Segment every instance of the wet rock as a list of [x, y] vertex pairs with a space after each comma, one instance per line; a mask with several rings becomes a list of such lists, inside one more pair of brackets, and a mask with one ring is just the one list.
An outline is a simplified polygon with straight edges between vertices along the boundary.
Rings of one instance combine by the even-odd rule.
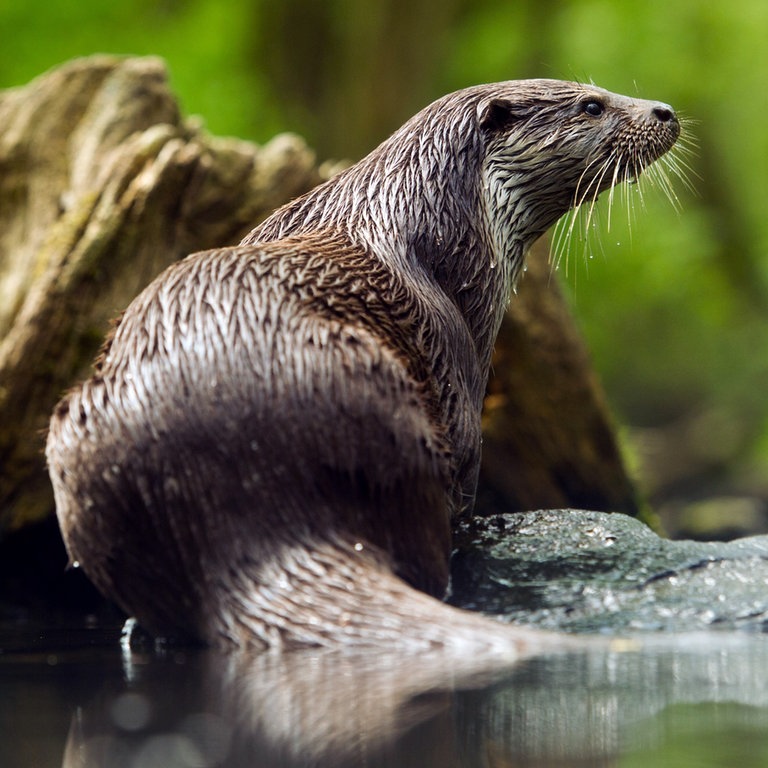
[[541, 627], [579, 632], [694, 631], [709, 628], [763, 631], [768, 625], [768, 536], [758, 536], [727, 542], [672, 541], [661, 538], [643, 523], [624, 515], [572, 510], [551, 510], [497, 516], [469, 521], [461, 527], [453, 560], [453, 604], [502, 616], [507, 620]]

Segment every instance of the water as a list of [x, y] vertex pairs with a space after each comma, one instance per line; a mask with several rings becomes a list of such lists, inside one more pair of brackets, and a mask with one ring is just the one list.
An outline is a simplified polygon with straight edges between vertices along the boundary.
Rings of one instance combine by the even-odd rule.
[[0, 625], [0, 765], [4, 768], [156, 768], [235, 766], [323, 768], [353, 766], [405, 768], [594, 766], [701, 768], [712, 766], [749, 768], [768, 764], [768, 639], [757, 634], [715, 632], [641, 637], [640, 644], [620, 643], [601, 649], [531, 658], [496, 674], [459, 674], [439, 656], [340, 655], [316, 653], [229, 655], [211, 651], [163, 648], [134, 653], [120, 648], [118, 625], [78, 623], [61, 626]]

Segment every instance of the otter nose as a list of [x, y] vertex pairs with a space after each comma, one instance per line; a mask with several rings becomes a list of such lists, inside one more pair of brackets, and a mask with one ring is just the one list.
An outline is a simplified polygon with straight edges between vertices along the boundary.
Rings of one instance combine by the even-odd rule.
[[672, 122], [676, 121], [675, 111], [668, 104], [659, 103], [653, 107], [651, 111], [654, 117], [655, 117], [661, 122]]

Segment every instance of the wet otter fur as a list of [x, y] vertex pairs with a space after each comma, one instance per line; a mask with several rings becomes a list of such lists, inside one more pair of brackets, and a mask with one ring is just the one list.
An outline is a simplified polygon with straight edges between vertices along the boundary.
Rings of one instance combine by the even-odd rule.
[[452, 518], [472, 509], [480, 457], [480, 414], [495, 336], [528, 247], [562, 214], [620, 181], [631, 180], [674, 145], [681, 129], [672, 108], [664, 104], [627, 98], [587, 85], [549, 80], [524, 80], [477, 86], [448, 95], [424, 109], [364, 159], [303, 197], [278, 210], [236, 246], [195, 254], [167, 269], [129, 305], [105, 347], [94, 376], [63, 398], [52, 416], [46, 453], [61, 527], [68, 551], [99, 589], [151, 631], [216, 644], [247, 646], [349, 645], [479, 646], [496, 643], [515, 651], [538, 643], [541, 636], [440, 604], [448, 584]]

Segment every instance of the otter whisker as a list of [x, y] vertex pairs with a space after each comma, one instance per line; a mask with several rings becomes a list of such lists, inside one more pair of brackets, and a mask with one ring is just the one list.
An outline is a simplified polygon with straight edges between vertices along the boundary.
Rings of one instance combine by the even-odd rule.
[[622, 172], [621, 156], [618, 156], [615, 162], [608, 199], [607, 231], [610, 231], [614, 197], [614, 192], [618, 184], [627, 181], [627, 176], [626, 169], [624, 169], [623, 178], [619, 177], [620, 172]]
[[[627, 230], [631, 242], [632, 239], [632, 232], [636, 219], [638, 206], [642, 210], [645, 206], [644, 190], [646, 182], [645, 178], [643, 174], [634, 174], [623, 186], [623, 191], [625, 208], [627, 217]], [[639, 201], [639, 206], [634, 205], [637, 198]]]
[[[613, 157], [609, 156], [602, 164], [585, 188], [581, 196], [576, 198], [576, 204], [579, 208], [584, 204], [588, 196], [591, 196], [590, 207], [590, 213], [599, 196], [603, 181], [610, 168]], [[590, 219], [588, 215], [586, 222], [587, 228], [590, 223]]]
[[[621, 157], [614, 152], [602, 161], [597, 170], [593, 170], [599, 159], [594, 158], [588, 162], [578, 181], [572, 209], [557, 230], [554, 251], [554, 263], [555, 269], [559, 268], [564, 253], [566, 257], [566, 275], [568, 271], [568, 259], [576, 225], [580, 222], [578, 229], [584, 234], [580, 239], [584, 246], [585, 256], [590, 247], [589, 231], [594, 228], [594, 218], [598, 210], [597, 205], [600, 192], [603, 187], [605, 178], [612, 169], [611, 196], [616, 183]], [[582, 189], [582, 183], [589, 175], [592, 170], [591, 178]]]
[[690, 177], [701, 178], [687, 158], [696, 156], [695, 146], [692, 142], [690, 146], [676, 146], [673, 151], [662, 157], [659, 162], [676, 177], [677, 177], [689, 192], [696, 194], [696, 189]]
[[[646, 188], [649, 176], [646, 169], [639, 170], [634, 168], [631, 175], [631, 182], [627, 184], [628, 191], [631, 185], [632, 190], [637, 198], [639, 206], [644, 211], [646, 207]], [[633, 202], [627, 196], [628, 210], [631, 212], [634, 207]]]
[[684, 130], [671, 150], [660, 158], [658, 164], [666, 172], [675, 176], [690, 193], [697, 194], [696, 189], [692, 181], [693, 178], [700, 179], [699, 175], [693, 166], [691, 161], [698, 156], [698, 142], [695, 135], [688, 128], [697, 122], [684, 117], [680, 122]]
[[654, 185], [660, 188], [671, 204], [676, 211], [680, 211], [682, 207], [680, 200], [675, 191], [672, 183], [664, 167], [660, 164], [655, 164], [649, 168], [646, 174], [650, 182]]
[[[604, 179], [609, 172], [614, 162], [618, 162], [618, 158], [613, 153], [601, 162], [598, 158], [594, 158], [588, 162], [578, 181], [573, 204], [570, 212], [561, 220], [556, 229], [553, 250], [554, 255], [553, 260], [554, 269], [559, 269], [564, 254], [567, 276], [570, 253], [570, 249], [578, 223], [578, 231], [583, 233], [579, 240], [583, 245], [583, 259], [586, 260], [591, 241], [589, 233], [595, 226], [594, 218], [598, 211], [597, 203]], [[586, 185], [582, 189], [582, 182], [600, 161], [599, 168], [594, 172]]]
[[670, 155], [663, 157], [660, 161], [671, 173], [675, 175], [688, 190], [695, 193], [696, 190], [690, 177], [700, 178], [694, 167], [683, 157], [679, 155]]
[[617, 182], [617, 177], [619, 166], [619, 158], [612, 153], [606, 160], [598, 173], [593, 180], [590, 186], [592, 194], [589, 203], [585, 226], [589, 229], [592, 223], [592, 219], [596, 209], [600, 194], [603, 188], [604, 180], [613, 167], [611, 175], [608, 207], [608, 226], [610, 229], [610, 213], [612, 204], [614, 188]]
[[[589, 194], [593, 184], [599, 185], [599, 179], [605, 174], [605, 168], [610, 161], [604, 161], [599, 171], [593, 176], [582, 190], [582, 183], [594, 165], [600, 161], [595, 157], [590, 160], [578, 178], [574, 195], [574, 201], [568, 214], [560, 219], [556, 228], [553, 251], [554, 255], [553, 261], [554, 269], [559, 269], [563, 254], [566, 255], [565, 273], [568, 274], [568, 257], [570, 253], [570, 248], [577, 221], [585, 218], [583, 204]], [[582, 240], [587, 248], [588, 240], [586, 233], [589, 227], [589, 219], [578, 229], [586, 234]]]

